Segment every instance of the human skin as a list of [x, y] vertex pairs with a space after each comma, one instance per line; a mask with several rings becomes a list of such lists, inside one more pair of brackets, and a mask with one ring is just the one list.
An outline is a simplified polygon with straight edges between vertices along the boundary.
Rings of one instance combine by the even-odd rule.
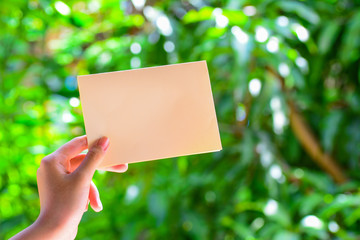
[[[88, 208], [88, 203], [97, 212], [102, 211], [102, 204], [100, 200], [99, 193], [92, 179], [97, 166], [102, 161], [109, 146], [109, 139], [105, 137], [98, 139], [89, 149], [88, 154], [79, 154], [84, 150], [88, 148], [87, 137], [85, 136], [75, 138], [62, 146], [53, 153], [43, 158], [37, 173], [37, 179], [40, 202], [40, 213], [36, 221], [30, 226], [10, 239], [15, 240], [21, 239], [25, 240], [30, 239], [74, 239], [77, 233], [78, 226], [83, 214]], [[125, 172], [127, 169], [127, 164], [123, 164], [105, 169], [108, 171], [119, 172]]]

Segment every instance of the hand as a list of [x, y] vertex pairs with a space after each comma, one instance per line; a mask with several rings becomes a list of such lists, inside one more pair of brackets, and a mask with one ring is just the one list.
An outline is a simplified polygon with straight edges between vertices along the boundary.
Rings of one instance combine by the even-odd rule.
[[[97, 212], [102, 210], [102, 205], [99, 197], [99, 193], [95, 185], [91, 180], [98, 164], [102, 161], [109, 146], [109, 139], [105, 137], [100, 138], [89, 150], [87, 154], [79, 154], [88, 147], [86, 135], [72, 140], [61, 147], [53, 153], [47, 156], [42, 160], [39, 168], [37, 174], [38, 187], [40, 200], [40, 215], [33, 225], [12, 238], [14, 239], [74, 239], [76, 235], [78, 226], [84, 212], [87, 208], [89, 201], [92, 208]], [[125, 172], [127, 169], [127, 164], [124, 164], [105, 169], [116, 172]]]

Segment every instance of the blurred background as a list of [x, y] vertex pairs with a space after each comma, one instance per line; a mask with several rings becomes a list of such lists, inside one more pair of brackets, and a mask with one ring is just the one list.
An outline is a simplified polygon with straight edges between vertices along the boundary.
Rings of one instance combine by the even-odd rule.
[[40, 212], [36, 181], [36, 171], [42, 158], [73, 137], [85, 134], [76, 76], [86, 74], [154, 66], [200, 60], [207, 60], [223, 147], [221, 152], [133, 164], [125, 174], [97, 172], [94, 179], [99, 189], [104, 208], [100, 214], [90, 211], [85, 214], [79, 227], [77, 239], [244, 239], [292, 239], [360, 239], [360, 233], [360, 89], [360, 2], [356, 0], [281, 1], [269, 0], [168, 0], [164, 1], [146, 0], [71, 0], [67, 1], [33, 0], [2, 0], [0, 7], [0, 239], [7, 239], [34, 221]]

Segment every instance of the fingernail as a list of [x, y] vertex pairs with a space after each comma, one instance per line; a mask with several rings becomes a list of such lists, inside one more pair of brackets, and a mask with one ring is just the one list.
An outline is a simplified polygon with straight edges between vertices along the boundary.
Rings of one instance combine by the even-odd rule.
[[100, 208], [99, 212], [103, 210], [103, 206], [100, 200], [99, 201], [99, 206]]
[[99, 196], [97, 196], [97, 201], [99, 208], [98, 210], [97, 208], [97, 212], [98, 212], [102, 211], [103, 207], [102, 203]]
[[99, 146], [105, 151], [108, 149], [109, 145], [109, 138], [105, 137], [102, 137], [98, 140], [97, 145]]

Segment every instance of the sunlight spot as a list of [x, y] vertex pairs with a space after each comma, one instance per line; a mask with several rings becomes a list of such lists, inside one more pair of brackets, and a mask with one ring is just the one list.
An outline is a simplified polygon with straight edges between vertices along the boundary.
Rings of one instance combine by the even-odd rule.
[[130, 62], [131, 68], [139, 68], [141, 65], [141, 61], [139, 57], [132, 57]]
[[270, 176], [275, 179], [278, 180], [282, 177], [282, 170], [281, 170], [280, 166], [273, 164], [275, 165], [271, 166], [270, 171]]
[[55, 50], [53, 49], [58, 49], [62, 47], [63, 45], [63, 41], [59, 40], [58, 40], [52, 39], [54, 40], [50, 40], [48, 43], [49, 48]]
[[272, 156], [271, 152], [270, 152], [267, 150], [263, 152], [260, 156], [260, 160], [263, 167], [268, 167], [272, 162]]
[[168, 56], [168, 60], [170, 64], [173, 64], [178, 62], [178, 59], [177, 55], [170, 55], [172, 56]]
[[79, 98], [73, 97], [69, 99], [69, 104], [73, 107], [78, 107], [80, 105], [80, 101]]
[[289, 19], [287, 17], [283, 16], [279, 16], [276, 21], [277, 25], [282, 26], [280, 27], [284, 27], [288, 26], [289, 22]]
[[135, 185], [131, 185], [127, 188], [126, 192], [125, 199], [127, 202], [131, 202], [138, 196], [139, 192], [139, 188]]
[[138, 11], [142, 9], [143, 9], [143, 8], [145, 4], [146, 0], [131, 0], [134, 6]]
[[131, 43], [130, 50], [133, 54], [137, 54], [141, 52], [141, 45], [138, 43], [136, 42], [132, 44]]
[[251, 95], [255, 97], [259, 95], [261, 88], [261, 82], [260, 80], [255, 78], [256, 79], [252, 79], [249, 83], [249, 91]]
[[263, 218], [258, 217], [258, 218], [255, 219], [251, 224], [251, 228], [256, 231], [265, 225], [263, 224], [265, 223]]
[[215, 17], [220, 16], [218, 15], [222, 15], [222, 11], [223, 12], [221, 8], [216, 8], [212, 11], [212, 15]]
[[280, 134], [283, 133], [283, 129], [286, 124], [287, 124], [287, 120], [284, 113], [281, 111], [275, 111], [275, 113], [273, 115], [273, 123], [274, 131], [276, 134]]
[[150, 6], [146, 6], [143, 10], [143, 12], [146, 18], [150, 20], [151, 21], [155, 21], [160, 15], [160, 11]]
[[277, 201], [276, 201], [272, 199], [270, 199], [267, 203], [264, 209], [264, 211], [265, 215], [270, 216], [276, 214], [278, 210], [278, 205]]
[[68, 123], [74, 121], [74, 117], [70, 112], [66, 111], [64, 112], [63, 112], [62, 116], [62, 120], [64, 123]]
[[306, 59], [302, 57], [298, 57], [297, 59], [296, 57], [296, 63], [298, 67], [303, 68], [307, 66], [308, 64]]
[[220, 16], [216, 16], [215, 20], [216, 22], [216, 27], [220, 28], [224, 28], [228, 25], [229, 21], [229, 20], [226, 16], [222, 15], [218, 15]]
[[110, 62], [112, 57], [110, 53], [108, 52], [105, 52], [101, 53], [98, 60], [99, 62], [100, 63], [104, 65]]
[[339, 232], [337, 231], [340, 229], [338, 224], [334, 221], [330, 221], [332, 222], [329, 222], [328, 227], [329, 231], [333, 233]]
[[270, 37], [270, 38], [267, 44], [266, 45], [267, 50], [272, 53], [274, 53], [278, 52], [279, 48], [279, 39], [276, 37]]
[[88, 3], [88, 7], [90, 11], [91, 12], [93, 13], [98, 11], [100, 8], [100, 2], [99, 4], [98, 0], [93, 0]]
[[213, 16], [215, 17], [216, 27], [221, 28], [223, 28], [227, 26], [229, 22], [228, 18], [222, 14], [222, 9], [218, 8], [215, 8], [212, 13]]
[[307, 73], [309, 69], [307, 60], [306, 59], [302, 57], [297, 57], [299, 58], [296, 58], [295, 62], [298, 67], [304, 72]]
[[246, 113], [245, 106], [243, 104], [239, 104], [236, 110], [236, 117], [237, 121], [241, 121], [240, 122], [245, 120], [246, 118]]
[[347, 198], [348, 197], [344, 194], [339, 194], [336, 198], [337, 201], [341, 203], [342, 203], [346, 202]]
[[266, 144], [261, 142], [257, 144], [255, 149], [258, 154], [260, 154], [265, 151], [266, 151]]
[[305, 42], [309, 39], [309, 32], [306, 28], [299, 24], [293, 24], [292, 27], [294, 30], [297, 36], [300, 41]]
[[282, 77], [286, 77], [290, 74], [290, 70], [289, 66], [285, 63], [280, 63], [279, 68], [278, 66], [278, 70], [279, 72]]
[[323, 226], [323, 222], [317, 217], [313, 215], [309, 215], [307, 216], [301, 220], [301, 224], [305, 227], [308, 227], [317, 229], [321, 229]]
[[166, 36], [170, 36], [173, 32], [173, 30], [170, 23], [169, 18], [164, 15], [160, 16], [156, 19], [156, 25], [160, 30], [162, 34]]
[[256, 41], [260, 42], [264, 42], [268, 39], [269, 35], [268, 30], [261, 26], [257, 26], [259, 27], [256, 27], [255, 33], [255, 37]]
[[281, 101], [279, 97], [276, 96], [272, 98], [270, 102], [270, 106], [273, 111], [275, 111], [280, 110], [281, 106]]
[[283, 133], [283, 128], [287, 125], [288, 121], [284, 113], [281, 109], [281, 103], [280, 98], [275, 96], [275, 97], [272, 98], [270, 102], [270, 106], [273, 111], [273, 129], [276, 134], [280, 134]]
[[70, 14], [71, 12], [71, 10], [69, 6], [63, 2], [62, 1], [58, 1], [56, 2], [55, 3], [55, 9], [61, 14], [66, 16]]
[[249, 38], [247, 34], [239, 27], [237, 26], [235, 26], [231, 28], [231, 31], [232, 33], [238, 41], [238, 42], [242, 44], [246, 44], [248, 42]]
[[173, 52], [175, 50], [175, 46], [173, 42], [171, 41], [166, 41], [164, 44], [164, 50], [169, 53]]
[[253, 16], [255, 15], [257, 10], [256, 9], [254, 6], [248, 5], [250, 6], [245, 6], [243, 10], [243, 11], [246, 16]]

